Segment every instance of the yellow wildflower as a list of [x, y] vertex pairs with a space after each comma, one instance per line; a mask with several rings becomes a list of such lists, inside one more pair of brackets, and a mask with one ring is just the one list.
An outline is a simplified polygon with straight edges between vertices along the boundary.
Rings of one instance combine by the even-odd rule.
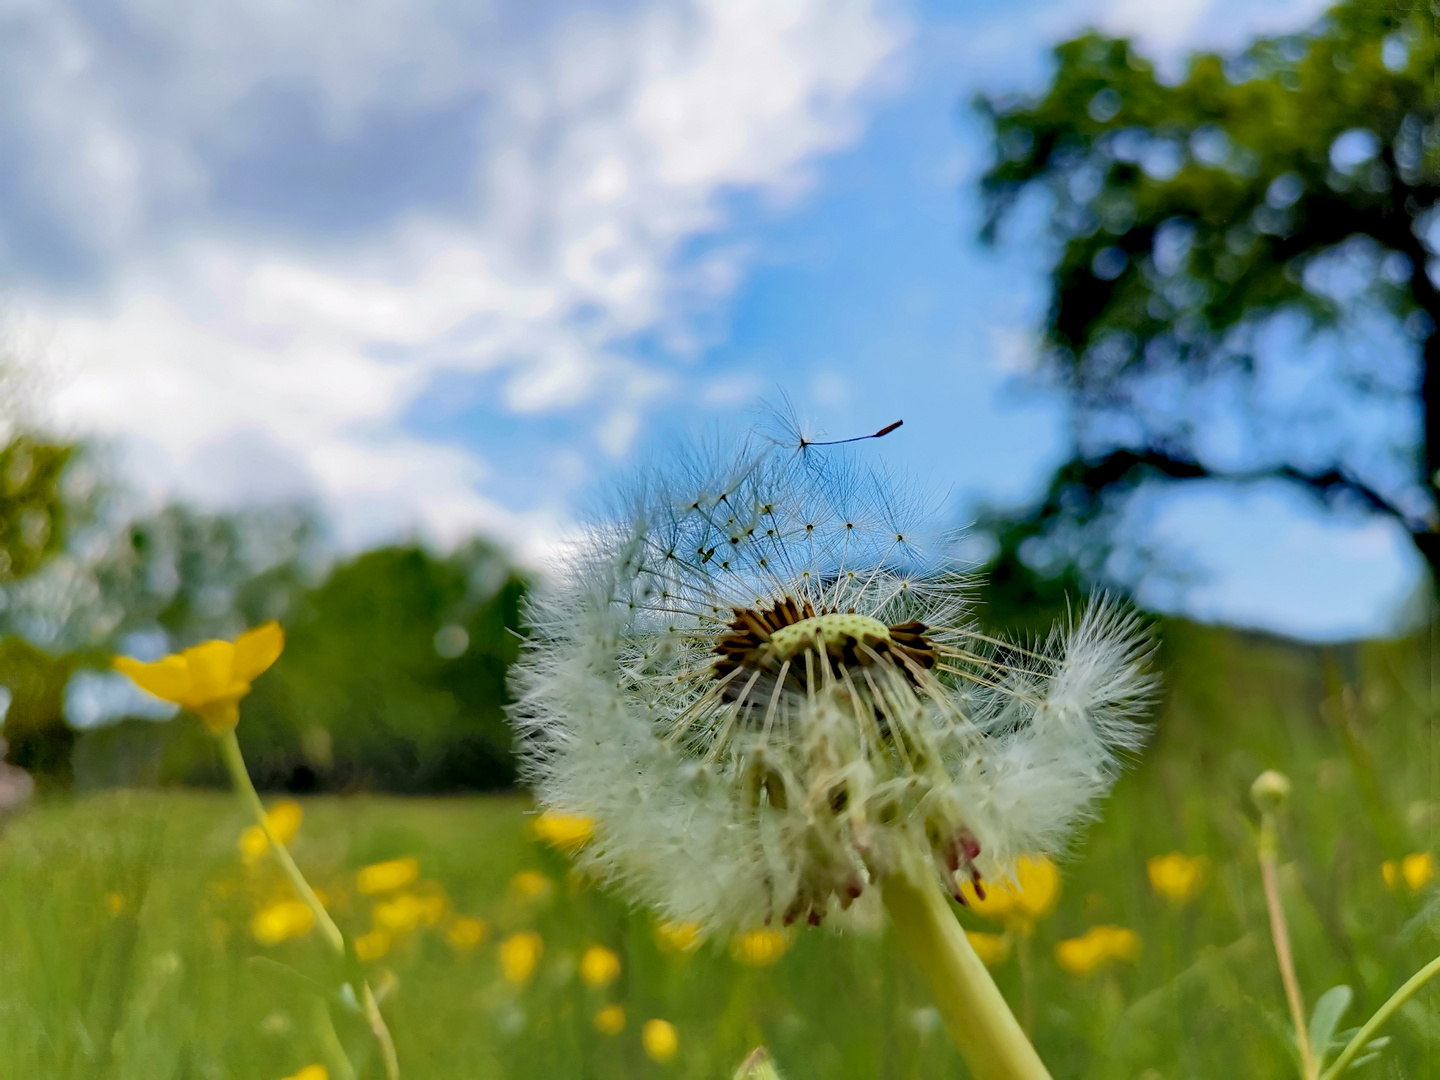
[[1198, 894], [1209, 862], [1204, 856], [1191, 857], [1177, 851], [1165, 855], [1153, 857], [1147, 861], [1147, 874], [1152, 888], [1157, 894], [1176, 906], [1184, 906]]
[[966, 936], [975, 952], [987, 967], [995, 967], [1001, 964], [1008, 958], [1011, 947], [1010, 936], [981, 932], [966, 931]]
[[416, 909], [419, 921], [423, 925], [433, 927], [443, 921], [450, 909], [450, 901], [442, 886], [433, 881], [421, 881], [416, 887], [413, 894], [417, 905]]
[[298, 900], [285, 900], [270, 905], [256, 913], [250, 922], [250, 931], [255, 940], [264, 945], [275, 945], [289, 939], [304, 936], [314, 927], [315, 915], [307, 904]]
[[296, 1073], [283, 1080], [329, 1080], [328, 1070], [322, 1064], [312, 1064], [301, 1069]]
[[790, 939], [784, 932], [770, 928], [759, 928], [739, 934], [731, 943], [731, 954], [737, 961], [748, 966], [757, 967], [769, 966], [777, 962], [790, 947]]
[[356, 888], [362, 895], [373, 895], [400, 890], [414, 883], [418, 879], [420, 869], [418, 859], [409, 856], [364, 866], [356, 873]]
[[601, 988], [607, 986], [617, 978], [621, 971], [621, 961], [616, 953], [602, 946], [592, 944], [582, 955], [579, 967], [579, 974], [585, 984], [593, 988]]
[[149, 664], [129, 657], [115, 657], [112, 665], [149, 693], [195, 712], [213, 734], [222, 735], [238, 723], [238, 701], [250, 691], [252, 681], [271, 666], [282, 653], [285, 635], [278, 623], [270, 622], [244, 633], [234, 642], [211, 640]]
[[374, 929], [355, 938], [354, 943], [357, 958], [365, 963], [382, 958], [388, 952], [391, 945], [391, 935], [382, 929]]
[[678, 1050], [679, 1043], [677, 1031], [673, 1025], [662, 1019], [650, 1019], [643, 1025], [641, 1034], [642, 1044], [646, 1054], [654, 1061], [662, 1064], [672, 1059]]
[[1387, 888], [1394, 890], [1399, 880], [1403, 880], [1409, 891], [1418, 892], [1435, 877], [1436, 869], [1434, 857], [1430, 852], [1408, 854], [1401, 860], [1398, 869], [1394, 862], [1388, 860], [1382, 864], [1381, 871]]
[[526, 982], [531, 978], [543, 952], [543, 939], [535, 932], [519, 932], [511, 935], [501, 943], [498, 950], [500, 966], [504, 977], [508, 982], [518, 985]]
[[1141, 946], [1140, 938], [1133, 930], [1117, 926], [1102, 925], [1091, 927], [1083, 936], [1064, 940], [1057, 944], [1055, 951], [1056, 960], [1067, 972], [1079, 976], [1085, 976], [1116, 960], [1132, 962], [1138, 958]]
[[373, 924], [378, 928], [394, 933], [404, 933], [414, 929], [420, 923], [426, 907], [413, 893], [403, 892], [377, 904], [372, 911]]
[[117, 916], [124, 910], [125, 902], [123, 895], [117, 892], [110, 892], [105, 895], [104, 900], [105, 907], [112, 916]]
[[460, 916], [452, 921], [446, 933], [446, 940], [453, 949], [462, 952], [476, 948], [487, 938], [489, 930], [488, 924], [482, 919], [476, 917]]
[[593, 1024], [597, 1031], [604, 1035], [611, 1036], [618, 1034], [624, 1029], [626, 1020], [624, 1008], [617, 1004], [611, 1004], [600, 1009], [593, 1018]]
[[662, 921], [656, 925], [654, 932], [656, 942], [663, 951], [685, 953], [691, 952], [698, 948], [703, 939], [699, 925], [692, 922], [678, 922]]
[[543, 901], [549, 898], [553, 888], [551, 880], [543, 874], [532, 870], [526, 870], [515, 875], [510, 881], [510, 892], [517, 899], [523, 902]]
[[532, 819], [531, 827], [534, 834], [538, 839], [568, 853], [579, 849], [594, 835], [594, 820], [581, 815], [566, 814], [548, 810]]
[[[281, 844], [288, 844], [296, 834], [303, 820], [304, 812], [300, 804], [292, 800], [281, 800], [267, 812], [266, 822], [270, 832]], [[270, 846], [265, 830], [256, 824], [243, 829], [238, 845], [245, 863], [252, 864], [265, 854]]]
[[1048, 915], [1055, 908], [1060, 892], [1060, 873], [1053, 861], [1041, 854], [1017, 858], [1011, 875], [986, 884], [983, 900], [972, 883], [966, 882], [962, 887], [962, 894], [970, 907], [984, 917], [1005, 921], [1012, 929], [1028, 934], [1033, 927], [1033, 922]]

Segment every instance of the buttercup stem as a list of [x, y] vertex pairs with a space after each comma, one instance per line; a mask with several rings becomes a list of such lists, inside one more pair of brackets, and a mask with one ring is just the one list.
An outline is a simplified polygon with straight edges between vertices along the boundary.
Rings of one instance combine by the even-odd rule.
[[1263, 812], [1259, 845], [1259, 861], [1275, 953], [1295, 1033], [1303, 1080], [1315, 1080], [1319, 1073], [1311, 1048], [1302, 995], [1296, 975], [1288, 934], [1288, 926], [1279, 894], [1276, 853], [1277, 849], [1276, 828], [1273, 813]]
[[914, 882], [901, 872], [883, 880], [883, 899], [904, 946], [924, 974], [946, 1026], [976, 1080], [1050, 1080], [1050, 1076], [934, 882], [925, 877], [923, 885]]
[[[226, 765], [236, 791], [251, 810], [265, 835], [276, 858], [297, 893], [312, 911], [327, 940], [335, 951], [343, 957], [347, 954], [344, 936], [304, 877], [283, 843], [270, 829], [268, 816], [249, 776], [233, 727], [218, 736]], [[397, 1056], [393, 1040], [368, 983], [361, 981], [361, 1004], [366, 1019], [380, 1047], [387, 1080], [398, 1080], [400, 1075]]]
[[232, 727], [219, 737], [224, 759], [236, 790], [252, 811], [282, 869], [300, 897], [311, 909], [321, 929], [331, 946], [342, 955], [346, 952], [343, 935], [293, 860], [285, 846], [269, 827], [267, 814], [248, 774], [234, 729]]
[[1323, 1074], [1322, 1080], [1334, 1080], [1344, 1071], [1371, 1040], [1380, 1027], [1430, 980], [1440, 973], [1440, 957], [1436, 957], [1421, 969], [1396, 991], [1357, 1032], [1334, 1062]]

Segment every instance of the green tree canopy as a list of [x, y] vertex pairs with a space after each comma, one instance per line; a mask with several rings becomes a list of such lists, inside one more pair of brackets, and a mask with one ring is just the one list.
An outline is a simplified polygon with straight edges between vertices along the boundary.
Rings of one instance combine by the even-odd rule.
[[[1388, 0], [1340, 3], [1306, 32], [1258, 40], [1238, 56], [1196, 55], [1179, 78], [1167, 79], [1127, 41], [1090, 33], [1058, 46], [1052, 83], [1040, 98], [980, 100], [993, 126], [997, 159], [983, 179], [990, 239], [1027, 189], [1046, 192], [1055, 249], [1043, 368], [1074, 403], [1076, 450], [1035, 509], [997, 523], [999, 587], [1037, 588], [1024, 547], [1065, 551], [1050, 589], [1099, 572], [1117, 506], [1143, 482], [1272, 478], [1298, 486], [1331, 506], [1390, 516], [1402, 523], [1433, 570], [1440, 566], [1440, 525], [1432, 483], [1440, 466], [1440, 272], [1435, 261], [1440, 237], [1440, 130], [1436, 27], [1430, 11]], [[1360, 326], [1370, 335], [1357, 347], [1352, 335], [1335, 375], [1338, 415], [1309, 446], [1266, 398], [1256, 371], [1260, 336], [1286, 318], [1309, 334], [1292, 348], [1315, 368], [1325, 362], [1316, 335]], [[1223, 422], [1242, 431], [1245, 453], [1216, 454], [1207, 441], [1219, 388], [1230, 394]], [[1381, 446], [1358, 451], [1345, 422], [1378, 408]]]

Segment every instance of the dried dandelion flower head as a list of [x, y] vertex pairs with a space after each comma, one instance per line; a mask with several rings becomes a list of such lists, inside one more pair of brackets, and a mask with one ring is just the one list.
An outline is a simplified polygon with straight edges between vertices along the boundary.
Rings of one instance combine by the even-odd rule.
[[800, 919], [817, 924], [833, 905], [844, 908], [885, 875], [933, 868], [958, 898], [960, 883], [1003, 874], [1021, 853], [1054, 851], [1113, 781], [1120, 754], [1143, 740], [1139, 718], [1152, 688], [1137, 621], [1101, 601], [1033, 649], [1006, 644], [979, 633], [968, 612], [968, 578], [928, 554], [904, 484], [856, 466], [846, 452], [753, 437], [732, 452], [697, 450], [641, 475], [607, 522], [593, 528], [552, 588], [531, 604], [532, 636], [516, 668], [519, 724], [530, 778], [544, 807], [593, 819], [595, 831], [578, 862], [673, 921], [695, 923], [713, 932]]

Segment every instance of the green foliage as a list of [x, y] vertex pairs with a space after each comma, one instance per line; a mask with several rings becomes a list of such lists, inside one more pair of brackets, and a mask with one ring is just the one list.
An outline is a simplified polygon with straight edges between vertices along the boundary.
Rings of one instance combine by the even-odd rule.
[[[1434, 254], [1427, 237], [1440, 192], [1440, 85], [1434, 76], [1440, 51], [1433, 17], [1410, 3], [1349, 0], [1307, 32], [1259, 40], [1238, 56], [1194, 55], [1181, 78], [1167, 82], [1130, 42], [1091, 33], [1058, 46], [1051, 86], [1037, 99], [980, 100], [993, 126], [997, 159], [983, 179], [990, 237], [1024, 190], [1045, 190], [1058, 253], [1052, 271], [1045, 368], [1074, 403], [1079, 445], [1042, 502], [1018, 518], [1000, 514], [990, 523], [1007, 559], [1022, 573], [1036, 570], [1016, 549], [1031, 536], [1049, 537], [1057, 554], [1090, 563], [1078, 571], [1092, 580], [1105, 559], [1116, 507], [1142, 484], [1163, 480], [1279, 478], [1325, 501], [1398, 518], [1432, 566], [1440, 557], [1429, 479], [1440, 465], [1440, 294], [1426, 272]], [[1215, 386], [1249, 392], [1255, 334], [1275, 315], [1298, 314], [1314, 330], [1363, 311], [1393, 315], [1422, 347], [1423, 376], [1414, 380], [1407, 356], [1356, 359], [1345, 372], [1343, 391], [1355, 401], [1415, 393], [1424, 419], [1420, 440], [1391, 451], [1401, 460], [1398, 478], [1367, 475], [1346, 459], [1338, 433], [1328, 462], [1283, 442], [1283, 425], [1254, 392], [1226, 415], [1261, 453], [1242, 469], [1208, 462], [1202, 448], [1205, 417], [1191, 406]], [[1363, 282], [1357, 294], [1342, 299], [1318, 271], [1341, 266]]]
[[0, 582], [14, 581], [33, 573], [63, 542], [65, 518], [58, 488], [61, 474], [72, 452], [70, 447], [44, 443], [27, 436], [19, 436], [0, 449]]
[[4, 715], [4, 733], [7, 744], [6, 761], [28, 771], [42, 788], [67, 786], [72, 776], [71, 753], [76, 733], [67, 725], [64, 715], [64, 690], [75, 665], [67, 658], [55, 658], [17, 637], [0, 638], [0, 685], [9, 693], [9, 703]]
[[417, 547], [376, 549], [335, 570], [325, 583], [297, 599], [293, 615], [286, 620], [287, 644], [282, 658], [243, 704], [239, 736], [257, 781], [262, 786], [335, 789], [369, 787], [398, 791], [490, 790], [509, 786], [514, 780], [510, 733], [504, 717], [506, 671], [518, 648], [518, 608], [524, 587], [495, 550], [477, 543], [442, 560]]
[[[1365, 1018], [1440, 948], [1436, 880], [1415, 893], [1383, 884], [1379, 832], [1393, 830], [1411, 850], [1422, 851], [1440, 818], [1433, 782], [1428, 639], [1374, 643], [1333, 652], [1330, 665], [1350, 688], [1349, 722], [1383, 781], [1379, 805], [1371, 808], [1337, 713], [1344, 687], [1329, 684], [1321, 651], [1172, 621], [1163, 630], [1167, 696], [1152, 743], [1066, 861], [1060, 903], [995, 971], [1017, 1013], [1032, 1012], [1037, 1045], [1057, 1080], [1295, 1075], [1284, 997], [1276, 971], [1256, 859], [1250, 784], [1263, 768], [1282, 768], [1295, 782], [1281, 826], [1280, 886], [1317, 1045], [1349, 1038], [1335, 1027]], [[773, 968], [744, 968], [716, 941], [687, 956], [659, 949], [651, 920], [569, 873], [565, 859], [527, 839], [524, 798], [411, 799], [310, 797], [292, 850], [348, 933], [370, 929], [377, 900], [356, 893], [354, 870], [371, 861], [412, 855], [449, 898], [452, 914], [483, 917], [491, 936], [471, 952], [446, 944], [446, 922], [399, 935], [372, 968], [409, 1080], [462, 1076], [631, 1078], [728, 1077], [752, 1046], [765, 1044], [788, 1080], [928, 1080], [963, 1075], [920, 982], [877, 919], [846, 931], [802, 930]], [[327, 1057], [312, 984], [328, 978], [329, 951], [316, 935], [265, 948], [246, 930], [254, 910], [281, 896], [277, 869], [263, 859], [244, 865], [235, 845], [248, 820], [235, 799], [218, 793], [148, 792], [48, 800], [0, 833], [0, 1059], [13, 1076], [131, 1080], [213, 1075], [277, 1079]], [[1382, 1059], [1345, 1075], [1440, 1080], [1440, 988], [1421, 992], [1385, 1029]], [[1138, 960], [1075, 978], [1054, 961], [1055, 944], [1100, 923], [1132, 928], [1144, 943]], [[1146, 880], [1146, 859], [1177, 850], [1209, 860], [1199, 893], [1182, 906], [1154, 894]], [[523, 986], [502, 979], [496, 948], [510, 933], [539, 932], [544, 956]], [[326, 1015], [366, 1078], [377, 1074], [360, 1019], [333, 1000]], [[668, 1066], [644, 1058], [638, 1030], [652, 1016], [676, 1025], [681, 1051]], [[597, 943], [621, 956], [620, 979], [600, 990], [576, 978], [580, 955]], [[591, 1024], [596, 1010], [610, 1002], [625, 1006], [626, 1030], [606, 1038]], [[549, 888], [528, 902], [510, 879], [523, 870], [542, 872]], [[1000, 933], [1002, 925], [956, 910], [968, 929]], [[1353, 988], [1348, 1011], [1334, 989]]]

